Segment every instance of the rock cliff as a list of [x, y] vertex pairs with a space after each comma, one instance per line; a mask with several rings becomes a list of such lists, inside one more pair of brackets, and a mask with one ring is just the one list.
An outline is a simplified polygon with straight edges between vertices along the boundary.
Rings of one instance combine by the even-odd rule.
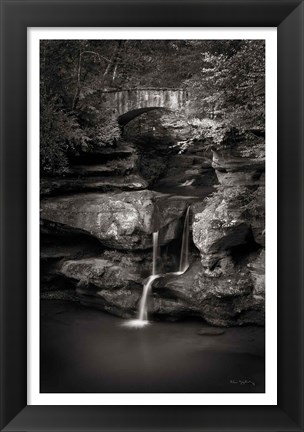
[[[252, 131], [242, 132], [233, 129], [224, 132], [221, 141], [211, 142], [203, 139], [180, 152], [178, 144], [187, 141], [192, 132], [185, 118], [164, 110], [151, 110], [132, 119], [123, 129], [124, 141], [109, 149], [98, 145], [79, 154], [72, 162], [70, 172], [63, 178], [41, 180], [41, 230], [42, 290], [54, 290], [54, 286], [68, 287], [83, 304], [96, 307], [124, 317], [136, 316], [144, 282], [152, 271], [152, 232], [160, 231], [158, 272], [166, 275], [154, 282], [149, 303], [149, 314], [155, 318], [168, 319], [199, 317], [214, 325], [220, 326], [254, 324], [264, 325], [265, 223], [265, 196], [264, 173], [265, 144], [263, 136]], [[181, 276], [167, 274], [178, 269], [183, 217], [190, 204], [190, 268]], [[160, 193], [161, 187], [175, 187], [172, 193]], [[181, 186], [189, 188], [181, 194]], [[204, 192], [204, 187], [209, 187], [208, 192]]]

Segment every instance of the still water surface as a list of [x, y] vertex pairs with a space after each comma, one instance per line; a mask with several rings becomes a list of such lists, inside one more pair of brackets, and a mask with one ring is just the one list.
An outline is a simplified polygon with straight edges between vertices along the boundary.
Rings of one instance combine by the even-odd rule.
[[41, 392], [77, 392], [81, 393], [92, 392], [216, 392], [264, 392], [264, 329], [257, 327], [234, 328], [226, 329], [224, 334], [216, 336], [202, 335], [198, 332], [211, 330], [209, 326], [199, 321], [170, 323], [171, 322], [154, 322], [141, 330], [122, 326], [124, 320], [97, 310], [87, 308], [77, 304], [60, 301], [41, 300]]

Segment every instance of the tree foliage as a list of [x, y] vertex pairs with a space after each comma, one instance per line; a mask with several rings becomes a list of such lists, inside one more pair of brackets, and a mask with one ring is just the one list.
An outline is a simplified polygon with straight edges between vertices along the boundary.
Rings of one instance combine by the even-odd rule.
[[218, 119], [223, 123], [243, 129], [254, 128], [264, 129], [265, 103], [265, 60], [264, 45], [263, 41], [249, 40], [244, 42], [235, 49], [222, 49], [220, 53], [213, 54], [209, 52], [203, 53], [203, 65], [199, 74], [194, 79], [189, 80], [188, 84], [196, 93], [196, 109], [198, 114], [202, 117], [206, 117]]
[[255, 40], [67, 40], [41, 40], [41, 168], [43, 174], [64, 174], [68, 169], [70, 155], [89, 145], [112, 145], [120, 136], [120, 129], [112, 110], [91, 105], [85, 106], [80, 103], [86, 95], [102, 90], [134, 88], [183, 88], [189, 91], [191, 98], [191, 117], [197, 121], [196, 134], [206, 134], [218, 141], [228, 126], [243, 129], [264, 129], [265, 93], [264, 88], [265, 66], [265, 47], [263, 41]]
[[[104, 145], [113, 143], [120, 135], [120, 130], [117, 121], [109, 111], [99, 112], [90, 119], [90, 112], [85, 113], [77, 107], [81, 91], [89, 84], [96, 87], [104, 85], [105, 77], [109, 60], [103, 53], [102, 48], [93, 50], [89, 41], [71, 41], [41, 41], [41, 81], [40, 85], [41, 95], [40, 100], [41, 104], [40, 117], [40, 141], [41, 153], [40, 162], [42, 175], [61, 175], [68, 172], [69, 164], [69, 157], [83, 149], [87, 149], [90, 144], [96, 141]], [[91, 120], [86, 123], [86, 118]]]
[[80, 128], [75, 116], [64, 111], [60, 102], [56, 97], [48, 98], [42, 95], [41, 99], [40, 124], [40, 163], [42, 175], [49, 175], [62, 174], [68, 172], [68, 155], [76, 152], [88, 139]]

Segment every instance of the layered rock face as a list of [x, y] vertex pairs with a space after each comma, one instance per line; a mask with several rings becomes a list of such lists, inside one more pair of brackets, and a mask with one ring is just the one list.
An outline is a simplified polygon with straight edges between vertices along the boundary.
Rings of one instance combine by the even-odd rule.
[[136, 249], [146, 249], [152, 247], [152, 233], [160, 230], [160, 243], [165, 244], [174, 239], [180, 226], [180, 219], [188, 205], [187, 200], [182, 197], [172, 197], [152, 191], [146, 190], [145, 191], [127, 192], [116, 194], [111, 193], [97, 194], [81, 194], [45, 199], [41, 201], [41, 218], [94, 236], [105, 246], [112, 248], [129, 250]]
[[[180, 155], [175, 151], [176, 144], [189, 138], [190, 127], [182, 116], [162, 110], [152, 110], [132, 119], [124, 128], [124, 141], [112, 148], [96, 147], [74, 158], [70, 171], [64, 179], [44, 179], [42, 183], [41, 218], [42, 247], [41, 251], [42, 273], [42, 289], [54, 291], [56, 287], [72, 290], [76, 298], [86, 305], [93, 306], [124, 317], [136, 316], [144, 283], [152, 270], [152, 232], [159, 231], [159, 256], [157, 272], [165, 275], [154, 281], [148, 307], [149, 315], [155, 318], [168, 319], [199, 317], [214, 325], [220, 326], [254, 324], [262, 325], [264, 321], [265, 226], [264, 139], [251, 132], [243, 134], [233, 130], [226, 134], [221, 142], [205, 148], [200, 145], [190, 147]], [[178, 271], [184, 216], [190, 204], [190, 267], [182, 276], [169, 274]], [[159, 190], [173, 185], [177, 187], [174, 192], [162, 193], [147, 188]], [[186, 186], [188, 192], [180, 195], [178, 186]], [[212, 196], [204, 197], [213, 190]], [[209, 186], [208, 192], [202, 190]]]
[[119, 141], [115, 146], [107, 147], [102, 143], [94, 143], [89, 147], [84, 149], [78, 156], [74, 156], [71, 162], [70, 168], [64, 177], [54, 177], [41, 179], [40, 188], [41, 197], [82, 192], [92, 192], [125, 191], [141, 190], [148, 187], [148, 182], [140, 175], [139, 171], [140, 155], [137, 148], [133, 145], [124, 141]]
[[62, 291], [59, 298], [66, 298], [66, 290], [74, 289], [75, 296], [84, 304], [98, 307], [121, 316], [128, 317], [136, 314], [139, 301], [141, 297], [144, 281], [152, 273], [152, 233], [159, 230], [159, 245], [162, 250], [162, 260], [157, 263], [158, 271], [165, 272], [172, 268], [172, 258], [165, 251], [168, 245], [181, 236], [182, 220], [190, 201], [183, 197], [171, 196], [147, 190], [134, 192], [79, 194], [45, 198], [41, 202], [41, 221], [42, 247], [41, 251], [42, 275], [41, 281], [43, 290], [51, 292], [51, 298], [57, 298], [54, 292], [56, 288]]
[[[177, 134], [171, 137], [173, 117], [176, 127], [178, 117], [174, 114], [166, 124], [157, 128], [163, 128], [161, 133], [156, 133], [153, 146], [145, 144], [146, 136], [128, 142], [126, 137], [110, 147], [96, 141], [71, 159], [69, 172], [62, 178], [45, 178], [41, 180], [41, 285], [43, 291], [55, 293], [56, 289], [73, 289], [79, 299], [85, 303], [94, 304], [120, 315], [127, 316], [135, 312], [144, 281], [152, 271], [152, 232], [159, 231], [160, 248], [169, 248], [181, 235], [183, 216], [189, 204], [189, 199], [146, 190], [166, 169], [168, 160], [175, 153], [170, 147], [170, 143], [176, 144]], [[166, 265], [170, 269], [172, 258], [165, 259], [162, 252], [162, 262], [158, 264], [159, 271]], [[183, 126], [189, 129], [188, 123], [184, 122]], [[98, 293], [105, 291], [103, 297]]]
[[97, 306], [107, 311], [126, 317], [130, 317], [136, 313], [137, 305], [141, 296], [143, 282], [149, 274], [151, 270], [151, 253], [126, 253], [109, 251], [97, 257], [78, 260], [68, 260], [63, 263], [58, 272], [76, 285], [76, 292], [82, 300], [82, 304]]

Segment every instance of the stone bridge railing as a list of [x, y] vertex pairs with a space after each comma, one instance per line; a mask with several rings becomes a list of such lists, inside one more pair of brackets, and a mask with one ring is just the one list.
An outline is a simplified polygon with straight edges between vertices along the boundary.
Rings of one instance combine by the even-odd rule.
[[136, 88], [136, 89], [104, 91], [100, 92], [100, 102], [110, 107], [120, 116], [130, 111], [148, 108], [157, 108], [157, 107], [175, 110], [183, 108], [186, 108], [188, 100], [188, 92], [182, 89], [164, 88]]

